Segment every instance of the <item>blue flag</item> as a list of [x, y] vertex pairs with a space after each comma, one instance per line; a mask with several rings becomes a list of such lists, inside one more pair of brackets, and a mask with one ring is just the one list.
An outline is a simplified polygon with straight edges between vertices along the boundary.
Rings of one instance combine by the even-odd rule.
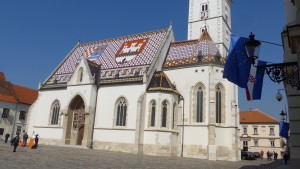
[[288, 139], [289, 125], [290, 124], [282, 121], [280, 123], [280, 131], [279, 135], [287, 139]]
[[232, 35], [231, 38], [231, 43], [228, 57], [225, 65], [224, 68], [223, 78], [227, 78], [227, 80], [237, 85], [242, 88], [246, 88], [248, 81], [250, 71], [251, 61], [248, 57], [247, 54], [246, 50], [244, 46], [245, 44], [248, 40], [248, 38], [240, 37], [239, 37]]

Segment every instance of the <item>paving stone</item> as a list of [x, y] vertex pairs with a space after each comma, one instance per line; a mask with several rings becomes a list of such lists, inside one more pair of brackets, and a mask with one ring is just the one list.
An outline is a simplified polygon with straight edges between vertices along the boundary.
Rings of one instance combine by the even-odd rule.
[[13, 147], [8, 143], [6, 144], [2, 141], [0, 141], [0, 169], [9, 169], [7, 168], [22, 169], [26, 168], [35, 169], [70, 169], [68, 168], [77, 169], [172, 169], [202, 169], [228, 169], [241, 168], [245, 169], [250, 168], [264, 164], [270, 163], [270, 161], [263, 160], [241, 161], [237, 162], [219, 161], [212, 161], [194, 158], [172, 157], [163, 157], [157, 156], [139, 155], [127, 153], [115, 152], [91, 149], [81, 148], [77, 146], [57, 146], [41, 145], [36, 149], [31, 149], [27, 147], [18, 147], [17, 152], [13, 153]]

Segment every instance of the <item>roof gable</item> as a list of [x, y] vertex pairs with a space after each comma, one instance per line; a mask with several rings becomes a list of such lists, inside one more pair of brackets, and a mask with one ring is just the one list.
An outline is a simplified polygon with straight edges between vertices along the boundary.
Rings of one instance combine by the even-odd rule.
[[253, 110], [255, 111], [241, 111], [240, 114], [240, 123], [278, 123], [274, 118], [258, 110]]
[[76, 68], [71, 76], [70, 80], [68, 81], [68, 85], [86, 84], [96, 83], [95, 82], [95, 77], [97, 76], [99, 67], [97, 64], [91, 61], [87, 60], [87, 58], [83, 57], [81, 57], [81, 60], [77, 64]]
[[171, 83], [169, 79], [165, 73], [161, 71], [158, 71], [154, 73], [148, 87], [147, 91], [157, 91], [172, 92], [177, 94], [180, 95], [175, 86]]
[[65, 83], [70, 80], [70, 78], [77, 67], [77, 63], [80, 57], [84, 57], [100, 66], [101, 64], [101, 73], [100, 80], [106, 80], [113, 79], [117, 77], [122, 77], [122, 78], [139, 76], [140, 78], [147, 71], [156, 55], [166, 36], [168, 29], [161, 30], [138, 34], [121, 37], [117, 38], [98, 41], [89, 43], [81, 44], [77, 45], [57, 68], [51, 76], [46, 80], [44, 84], [53, 84], [54, 82], [61, 83]]

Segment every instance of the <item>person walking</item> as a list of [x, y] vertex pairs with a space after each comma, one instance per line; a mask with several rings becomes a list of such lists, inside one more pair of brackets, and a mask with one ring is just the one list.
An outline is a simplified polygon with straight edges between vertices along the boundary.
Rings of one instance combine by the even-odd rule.
[[286, 152], [285, 152], [283, 156], [285, 163], [286, 166], [287, 164], [288, 156]]
[[264, 151], [262, 149], [260, 153], [260, 158], [263, 159]]
[[28, 135], [26, 131], [23, 135], [23, 145], [21, 146], [26, 147], [27, 143]]
[[7, 143], [8, 139], [10, 136], [10, 135], [11, 134], [7, 133], [5, 135], [5, 143]]
[[14, 137], [12, 141], [12, 145], [14, 146], [13, 152], [16, 152], [16, 149], [19, 144], [20, 139], [19, 134], [20, 133], [16, 133], [16, 136]]
[[34, 139], [35, 141], [35, 143], [32, 147], [32, 149], [36, 149], [38, 147], [38, 143], [39, 139], [38, 134], [36, 134]]

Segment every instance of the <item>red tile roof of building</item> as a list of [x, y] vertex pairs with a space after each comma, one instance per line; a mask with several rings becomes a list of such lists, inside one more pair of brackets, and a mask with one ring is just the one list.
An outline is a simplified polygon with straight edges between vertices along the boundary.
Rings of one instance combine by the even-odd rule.
[[38, 95], [38, 91], [33, 89], [28, 88], [21, 86], [13, 84], [12, 84], [8, 81], [6, 81], [5, 76], [3, 72], [0, 72], [0, 101], [4, 101], [14, 103], [16, 103], [18, 98], [19, 103], [27, 104], [29, 105], [33, 104], [35, 100], [36, 100]]
[[20, 103], [28, 104], [30, 105], [34, 103], [37, 98], [38, 94], [38, 91], [33, 89], [27, 88], [22, 86], [14, 85], [14, 84], [12, 85], [16, 95], [18, 98]]
[[278, 123], [274, 118], [258, 110], [251, 110], [249, 111], [241, 111], [240, 114], [240, 123]]

